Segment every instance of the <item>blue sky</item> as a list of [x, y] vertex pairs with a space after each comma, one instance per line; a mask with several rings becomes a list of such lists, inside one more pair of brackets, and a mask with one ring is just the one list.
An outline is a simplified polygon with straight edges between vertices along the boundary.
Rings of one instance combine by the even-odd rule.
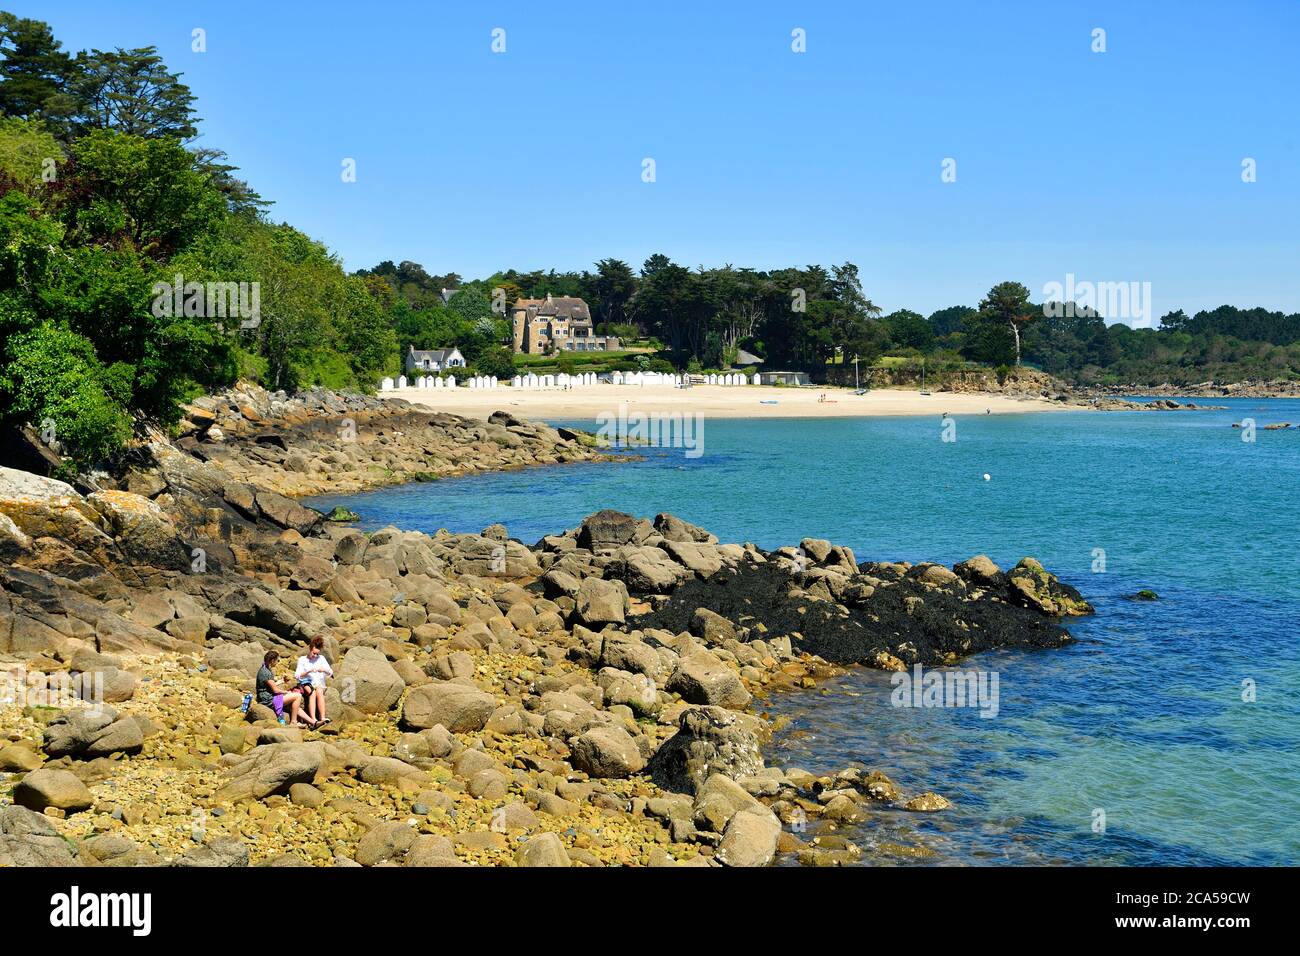
[[[1300, 5], [1292, 0], [915, 3], [720, 2], [554, 3], [119, 2], [46, 0], [0, 7], [50, 22], [66, 48], [154, 45], [197, 93], [203, 144], [221, 148], [274, 206], [271, 213], [328, 244], [352, 270], [386, 259], [419, 261], [430, 271], [481, 277], [503, 267], [582, 269], [609, 255], [638, 265], [656, 251], [687, 265], [785, 266], [856, 261], [869, 296], [886, 310], [972, 304], [995, 282], [1015, 278], [1037, 295], [1051, 281], [1150, 282], [1155, 313], [1230, 303], [1300, 312], [1300, 110]], [[1247, 156], [1257, 163], [1257, 182], [1243, 184], [1240, 165]], [[356, 159], [357, 182], [340, 181], [343, 158]], [[190, 50], [195, 27], [206, 30], [207, 53]], [[491, 52], [493, 28], [505, 29], [506, 52]], [[791, 51], [793, 29], [806, 30], [806, 53]], [[956, 159], [956, 182], [940, 181], [944, 159]], [[1092, 53], [1094, 28], [1106, 30], [1106, 53]], [[656, 182], [642, 182], [642, 160], [654, 158]]]

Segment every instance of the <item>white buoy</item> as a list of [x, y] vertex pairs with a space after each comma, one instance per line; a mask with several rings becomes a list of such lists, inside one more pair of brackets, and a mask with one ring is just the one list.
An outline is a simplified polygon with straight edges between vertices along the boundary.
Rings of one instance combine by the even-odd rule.
[[992, 476], [988, 473], [984, 473], [983, 478], [986, 481], [990, 481]]

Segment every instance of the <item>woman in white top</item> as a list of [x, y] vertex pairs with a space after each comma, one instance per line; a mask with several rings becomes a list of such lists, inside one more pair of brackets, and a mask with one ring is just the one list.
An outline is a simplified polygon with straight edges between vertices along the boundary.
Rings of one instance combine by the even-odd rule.
[[319, 725], [330, 723], [330, 719], [325, 714], [325, 692], [326, 679], [334, 676], [331, 666], [323, 653], [323, 638], [318, 636], [311, 639], [307, 655], [298, 658], [295, 676], [299, 683], [299, 689], [303, 694], [309, 716]]

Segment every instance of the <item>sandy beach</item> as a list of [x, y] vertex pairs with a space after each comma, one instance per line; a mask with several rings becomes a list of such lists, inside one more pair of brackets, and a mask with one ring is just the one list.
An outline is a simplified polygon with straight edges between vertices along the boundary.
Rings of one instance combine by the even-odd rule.
[[666, 385], [622, 385], [602, 384], [565, 391], [559, 388], [519, 390], [506, 386], [493, 389], [399, 389], [380, 393], [381, 398], [400, 398], [431, 409], [484, 418], [499, 409], [515, 412], [526, 419], [594, 419], [601, 414], [617, 414], [621, 403], [627, 402], [630, 410], [645, 412], [699, 412], [709, 416], [728, 418], [796, 418], [951, 415], [999, 414], [1072, 410], [1079, 408], [1041, 399], [974, 393], [933, 393], [925, 396], [914, 390], [880, 389], [857, 395], [850, 389], [819, 389], [766, 386], [695, 386], [685, 390]]

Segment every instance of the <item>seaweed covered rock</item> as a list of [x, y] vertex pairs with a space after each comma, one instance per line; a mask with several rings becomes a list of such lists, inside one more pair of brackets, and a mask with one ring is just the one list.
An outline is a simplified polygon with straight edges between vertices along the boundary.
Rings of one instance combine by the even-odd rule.
[[1036, 559], [1025, 557], [1006, 575], [1010, 599], [1014, 602], [1052, 616], [1075, 616], [1093, 613], [1094, 609], [1082, 596], [1078, 590], [1060, 582], [1056, 576], [1046, 571]]
[[[812, 653], [832, 663], [862, 663], [874, 666], [950, 663], [957, 659], [994, 647], [1060, 647], [1073, 639], [1057, 622], [1057, 614], [1035, 604], [1010, 604], [1001, 594], [986, 590], [973, 597], [961, 579], [931, 584], [928, 575], [910, 576], [906, 567], [864, 564], [865, 572], [848, 578], [838, 601], [803, 585], [809, 580], [823, 581], [768, 561], [762, 564], [743, 563], [679, 586], [659, 608], [629, 620], [629, 627], [664, 629], [674, 633], [690, 629], [702, 607], [730, 621], [762, 621], [764, 639], [788, 637], [796, 650]], [[691, 689], [682, 695], [697, 703], [718, 703]], [[1056, 593], [1066, 597], [1074, 590], [1058, 583]]]

